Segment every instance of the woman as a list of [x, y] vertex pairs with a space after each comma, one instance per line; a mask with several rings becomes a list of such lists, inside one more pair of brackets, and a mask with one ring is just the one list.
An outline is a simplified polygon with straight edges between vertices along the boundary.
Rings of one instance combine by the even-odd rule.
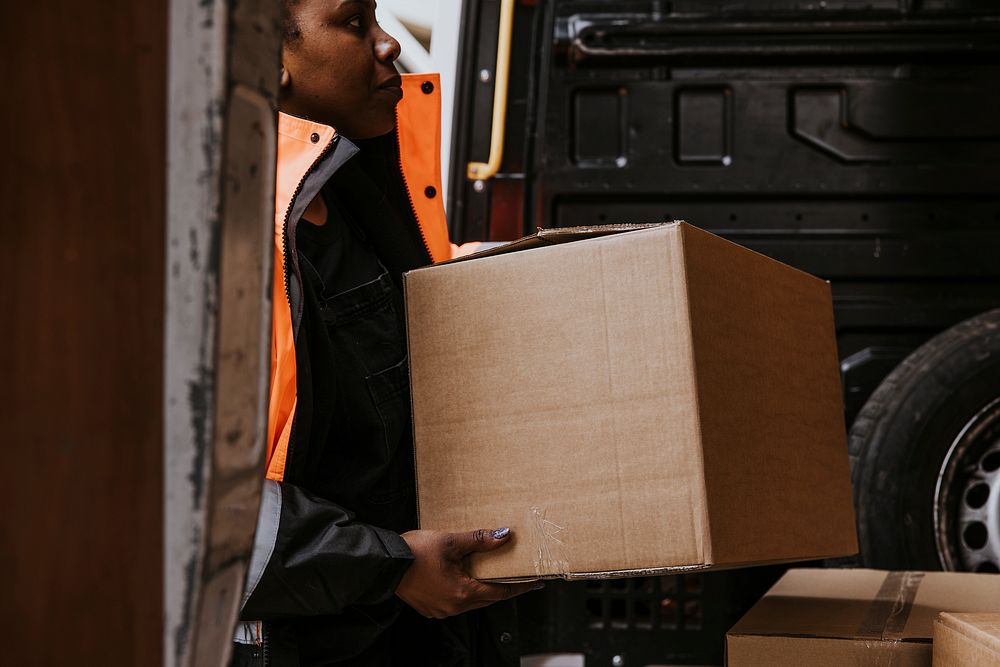
[[522, 594], [533, 585], [490, 585], [469, 578], [462, 561], [470, 552], [501, 548], [511, 537], [507, 528], [454, 534], [416, 530], [415, 496], [401, 280], [404, 271], [451, 257], [440, 196], [438, 83], [435, 77], [399, 77], [394, 67], [400, 45], [377, 25], [371, 0], [287, 0], [281, 83], [276, 204], [274, 327], [267, 475], [233, 664], [304, 665], [486, 664], [485, 644], [472, 640], [468, 625], [431, 622]]

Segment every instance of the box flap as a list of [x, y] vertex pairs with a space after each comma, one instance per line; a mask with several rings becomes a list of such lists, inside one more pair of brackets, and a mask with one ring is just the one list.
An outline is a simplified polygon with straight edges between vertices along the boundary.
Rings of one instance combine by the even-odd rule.
[[727, 664], [731, 666], [751, 667], [930, 667], [932, 658], [932, 646], [925, 643], [872, 641], [868, 640], [852, 640], [812, 637], [807, 638], [779, 636], [737, 635], [729, 634], [726, 640]]
[[656, 223], [625, 223], [595, 226], [584, 226], [557, 228], [538, 228], [536, 233], [499, 246], [493, 247], [440, 263], [437, 265], [461, 262], [492, 256], [585, 239], [664, 226], [670, 226], [679, 224], [683, 221], [668, 221]]
[[942, 572], [892, 572], [858, 569], [791, 569], [745, 617], [731, 629], [730, 634], [819, 637], [848, 639], [865, 638], [877, 640], [930, 642], [933, 635], [933, 621], [940, 611], [1000, 612], [1000, 577], [986, 574]]
[[832, 570], [794, 569], [785, 574], [765, 596], [730, 630], [730, 634], [808, 636], [836, 638], [853, 638], [886, 577], [887, 572], [870, 570]]
[[810, 561], [816, 560], [810, 557], [792, 561], [783, 558], [769, 561], [755, 561], [723, 564], [709, 563], [696, 565], [668, 566], [648, 568], [628, 569], [608, 569], [596, 571], [577, 571], [541, 576], [509, 577], [491, 578], [486, 581], [497, 583], [521, 583], [546, 579], [561, 579], [569, 581], [580, 580], [609, 580], [625, 578], [670, 576], [705, 571], [717, 572], [752, 567]]
[[1000, 656], [1000, 613], [956, 613], [942, 612], [938, 618], [938, 622], [956, 632], [978, 643], [989, 648]]
[[929, 572], [924, 574], [923, 581], [917, 593], [905, 630], [907, 636], [931, 637], [933, 633], [933, 625], [940, 612], [984, 614], [985, 613], [1000, 613], [1000, 577], [990, 573], [938, 572]]

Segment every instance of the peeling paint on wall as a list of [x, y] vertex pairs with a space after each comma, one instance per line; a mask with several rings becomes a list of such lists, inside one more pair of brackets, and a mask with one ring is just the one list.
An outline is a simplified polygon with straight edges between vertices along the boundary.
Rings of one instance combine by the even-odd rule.
[[164, 665], [224, 665], [229, 655], [232, 632], [250, 552], [262, 478], [270, 338], [270, 299], [276, 106], [280, 43], [280, 4], [269, 0], [171, 1], [168, 145], [167, 278], [165, 358]]

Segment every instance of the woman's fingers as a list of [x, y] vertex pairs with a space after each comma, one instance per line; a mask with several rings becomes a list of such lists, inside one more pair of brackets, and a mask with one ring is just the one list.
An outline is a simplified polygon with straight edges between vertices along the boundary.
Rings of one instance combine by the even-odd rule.
[[455, 533], [449, 536], [453, 547], [456, 549], [459, 558], [475, 552], [484, 552], [493, 550], [502, 546], [510, 539], [511, 533], [510, 528], [499, 528], [497, 529], [481, 529], [463, 533]]

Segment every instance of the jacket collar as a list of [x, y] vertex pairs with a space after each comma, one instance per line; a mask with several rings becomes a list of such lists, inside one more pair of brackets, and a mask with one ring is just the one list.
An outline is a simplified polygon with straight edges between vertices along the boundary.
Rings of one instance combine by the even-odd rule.
[[316, 134], [328, 141], [336, 135], [336, 130], [329, 126], [279, 111], [278, 122], [278, 134], [295, 139], [304, 143], [316, 143], [311, 140], [312, 135]]

